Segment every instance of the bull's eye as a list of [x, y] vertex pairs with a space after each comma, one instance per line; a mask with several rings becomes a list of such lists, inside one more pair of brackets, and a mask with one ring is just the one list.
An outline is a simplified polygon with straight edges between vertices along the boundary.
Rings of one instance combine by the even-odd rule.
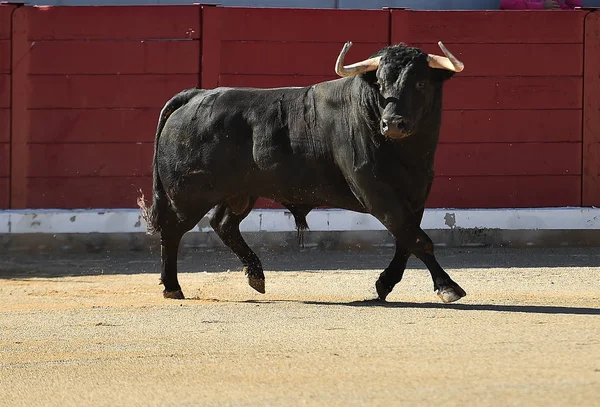
[[418, 81], [415, 86], [419, 90], [423, 90], [425, 86], [425, 82], [423, 81]]

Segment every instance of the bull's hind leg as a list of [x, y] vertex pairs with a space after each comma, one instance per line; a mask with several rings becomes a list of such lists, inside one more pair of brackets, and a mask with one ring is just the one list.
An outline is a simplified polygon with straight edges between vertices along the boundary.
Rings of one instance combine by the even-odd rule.
[[179, 299], [185, 299], [177, 277], [178, 269], [177, 264], [179, 247], [181, 239], [185, 233], [194, 227], [211, 208], [207, 205], [200, 210], [196, 211], [194, 217], [183, 220], [177, 218], [177, 216], [169, 209], [161, 226], [161, 275], [160, 279], [161, 283], [164, 287], [163, 294], [164, 298]]
[[[225, 245], [229, 247], [243, 264], [243, 269], [248, 279], [248, 284], [254, 289], [260, 293], [265, 293], [265, 278], [262, 265], [260, 260], [256, 254], [247, 244], [243, 238], [240, 231], [239, 226], [242, 221], [250, 212], [256, 201], [256, 197], [242, 200], [238, 199], [234, 202], [233, 208], [228, 204], [223, 203], [218, 205], [210, 219], [210, 224]], [[239, 205], [241, 201], [244, 205]]]

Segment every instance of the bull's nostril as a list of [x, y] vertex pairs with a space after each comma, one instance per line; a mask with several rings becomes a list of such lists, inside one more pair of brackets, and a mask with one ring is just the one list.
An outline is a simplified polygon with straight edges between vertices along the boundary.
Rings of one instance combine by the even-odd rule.
[[396, 127], [400, 130], [404, 131], [407, 130], [408, 126], [408, 123], [403, 119], [401, 119], [396, 122]]

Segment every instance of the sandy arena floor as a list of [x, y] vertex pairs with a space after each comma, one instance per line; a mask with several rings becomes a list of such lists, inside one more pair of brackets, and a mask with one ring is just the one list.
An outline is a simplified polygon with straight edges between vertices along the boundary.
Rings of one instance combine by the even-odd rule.
[[439, 261], [469, 295], [455, 304], [442, 304], [432, 290], [430, 275], [418, 261], [412, 258], [404, 278], [383, 305], [368, 301], [375, 297], [374, 282], [393, 254], [391, 248], [377, 252], [301, 252], [260, 254], [267, 270], [267, 294], [260, 295], [248, 287], [237, 262], [229, 252], [186, 252], [180, 262], [180, 281], [187, 300], [163, 300], [158, 280], [158, 255], [126, 254], [39, 256], [4, 256], [0, 261], [0, 406], [148, 406], [182, 405], [281, 406], [304, 405], [327, 406], [459, 406], [600, 406], [600, 249], [510, 249], [437, 250]]

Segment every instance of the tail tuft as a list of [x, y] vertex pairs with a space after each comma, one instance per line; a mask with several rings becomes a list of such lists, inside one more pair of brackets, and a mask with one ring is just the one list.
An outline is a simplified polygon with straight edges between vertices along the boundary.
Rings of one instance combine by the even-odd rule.
[[147, 234], [152, 235], [159, 232], [158, 218], [156, 209], [154, 204], [148, 207], [146, 202], [145, 197], [141, 189], [139, 191], [141, 196], [137, 198], [137, 204], [141, 210], [141, 215], [146, 223], [147, 227]]

